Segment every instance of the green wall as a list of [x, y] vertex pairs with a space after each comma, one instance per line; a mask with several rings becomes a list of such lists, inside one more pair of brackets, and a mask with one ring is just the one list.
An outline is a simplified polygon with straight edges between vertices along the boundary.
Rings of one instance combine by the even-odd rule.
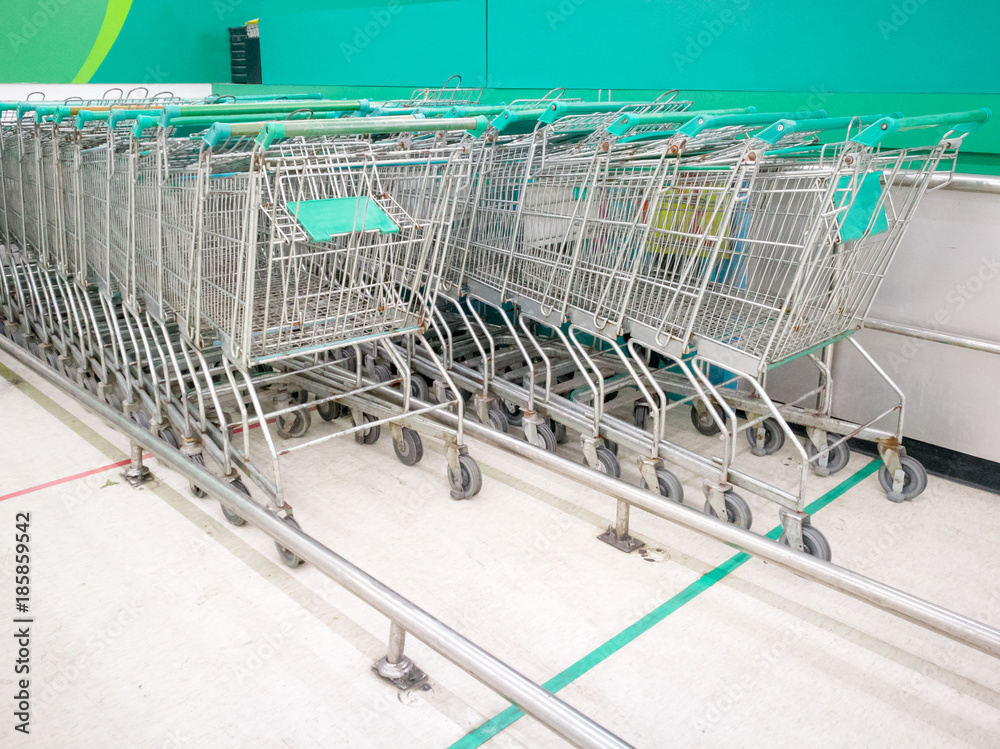
[[[403, 97], [416, 87], [442, 84], [451, 73], [461, 73], [465, 85], [488, 87], [483, 100], [498, 102], [539, 95], [553, 86], [571, 86], [571, 93], [593, 99], [601, 87], [619, 99], [655, 96], [665, 88], [678, 87], [700, 107], [755, 104], [760, 110], [826, 109], [830, 115], [899, 110], [914, 114], [989, 106], [1000, 115], [1000, 45], [993, 40], [1000, 28], [1000, 4], [991, 0], [896, 0], [862, 3], [855, 0], [794, 4], [778, 0], [283, 0], [0, 0], [0, 82], [48, 82], [143, 83], [156, 90], [168, 90], [171, 83], [229, 81], [228, 27], [260, 17], [265, 82], [284, 89], [319, 90], [331, 96]], [[1000, 127], [995, 122], [970, 138], [960, 169], [1000, 174]], [[230, 84], [219, 84], [218, 91], [237, 91]]]

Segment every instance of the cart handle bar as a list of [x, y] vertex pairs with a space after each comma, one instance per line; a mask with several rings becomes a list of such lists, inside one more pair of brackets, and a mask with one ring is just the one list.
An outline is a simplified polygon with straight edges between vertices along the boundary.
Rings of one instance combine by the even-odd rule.
[[845, 117], [811, 119], [803, 120], [781, 119], [755, 135], [755, 139], [774, 145], [783, 138], [794, 133], [823, 131], [845, 129], [856, 123], [860, 126], [865, 127], [884, 118], [900, 118], [904, 115], [900, 112], [889, 114], [882, 114]]
[[281, 101], [247, 102], [231, 104], [181, 105], [165, 105], [162, 111], [163, 124], [168, 125], [173, 118], [184, 116], [221, 116], [245, 114], [268, 114], [287, 113], [307, 108], [315, 112], [340, 111], [354, 111], [366, 114], [370, 108], [370, 101], [363, 100], [328, 100], [312, 101], [304, 105], [302, 101]]
[[256, 135], [256, 143], [266, 150], [276, 139], [300, 136], [327, 136], [452, 131], [464, 130], [477, 137], [485, 132], [488, 124], [485, 117], [434, 119], [411, 117], [341, 119], [321, 121], [309, 120], [265, 123], [262, 128], [256, 123], [217, 123], [202, 137], [211, 148], [230, 137], [244, 137]]
[[992, 112], [988, 107], [975, 110], [934, 115], [928, 115], [900, 118], [885, 117], [871, 125], [851, 140], [857, 143], [870, 147], [878, 146], [884, 138], [892, 133], [910, 130], [946, 126], [952, 126], [951, 130], [958, 133], [967, 134], [976, 131], [991, 118]]

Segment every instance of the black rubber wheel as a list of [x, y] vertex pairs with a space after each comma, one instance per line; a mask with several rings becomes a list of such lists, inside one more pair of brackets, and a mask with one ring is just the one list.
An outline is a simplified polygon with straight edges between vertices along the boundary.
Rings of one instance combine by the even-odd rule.
[[[711, 436], [719, 433], [720, 429], [708, 411], [701, 415], [696, 407], [693, 403], [690, 412], [691, 421], [697, 431], [706, 436]], [[718, 407], [715, 411], [725, 420], [725, 416]]]
[[149, 417], [143, 409], [139, 409], [130, 412], [129, 415], [130, 419], [136, 424], [143, 428], [148, 430], [149, 426]]
[[[803, 525], [802, 529], [803, 535], [803, 543], [806, 553], [812, 556], [827, 562], [832, 561], [832, 551], [829, 543], [825, 536], [818, 530], [810, 525]], [[779, 542], [785, 545], [789, 545], [786, 535], [783, 532], [779, 538]]]
[[373, 368], [373, 379], [378, 383], [387, 382], [392, 379], [392, 372], [389, 366], [385, 364], [376, 364]]
[[341, 417], [343, 410], [341, 404], [335, 401], [326, 401], [328, 402], [318, 404], [316, 407], [317, 412], [322, 419], [328, 422]]
[[[228, 508], [223, 504], [219, 503], [226, 520], [231, 524], [238, 527], [246, 524], [246, 520]], [[251, 493], [243, 483], [241, 479], [236, 479], [230, 484], [233, 488], [249, 497]]]
[[[661, 468], [656, 470], [657, 481], [660, 495], [675, 502], [682, 503], [684, 494], [683, 486], [677, 477], [673, 473], [666, 469]], [[648, 487], [646, 480], [642, 478], [639, 485], [641, 489], [647, 489]]]
[[509, 429], [509, 423], [506, 415], [502, 409], [496, 408], [491, 408], [488, 412], [488, 420], [489, 426], [498, 431], [505, 433], [507, 433]]
[[410, 388], [411, 397], [415, 398], [421, 401], [428, 402], [430, 399], [430, 389], [428, 383], [421, 375], [415, 373], [411, 375]]
[[305, 409], [301, 409], [278, 416], [276, 421], [277, 433], [282, 437], [288, 439], [302, 437], [308, 432], [311, 424], [311, 412]]
[[[827, 457], [827, 468], [830, 475], [837, 473], [847, 466], [851, 455], [850, 450], [846, 442], [843, 442], [830, 451]], [[808, 457], [811, 459], [819, 452], [810, 439], [807, 439], [804, 446]], [[843, 438], [840, 435], [828, 433], [827, 438], [828, 445], [831, 445]], [[810, 468], [816, 473], [817, 466], [816, 462], [810, 462]]]
[[[926, 488], [928, 479], [926, 471], [920, 462], [909, 456], [904, 456], [900, 458], [905, 477], [901, 493], [904, 500], [912, 500], [921, 494]], [[887, 468], [884, 464], [878, 472], [879, 481], [883, 489], [887, 494], [892, 490], [893, 480]]]
[[[193, 483], [189, 485], [191, 493], [198, 498], [205, 498], [208, 493]], [[204, 457], [201, 453], [198, 453], [190, 456], [190, 458], [193, 462], [205, 468], [205, 462]]]
[[[750, 507], [744, 499], [733, 491], [728, 491], [725, 495], [725, 504], [728, 522], [741, 528], [748, 530], [752, 524], [752, 513]], [[704, 512], [713, 517], [718, 517], [714, 509], [708, 500], [706, 500]]]
[[645, 403], [635, 403], [633, 409], [633, 417], [635, 426], [640, 429], [645, 430], [647, 427], [647, 421], [650, 414], [650, 407]]
[[510, 424], [516, 426], [520, 426], [523, 419], [523, 411], [517, 404], [500, 399], [499, 404]]
[[423, 454], [422, 441], [418, 433], [412, 429], [403, 426], [400, 442], [393, 441], [394, 450], [397, 457], [403, 465], [412, 466], [419, 462], [422, 458]]
[[621, 472], [620, 465], [614, 453], [606, 447], [603, 446], [596, 449], [598, 464], [596, 468], [599, 472], [612, 476], [616, 478], [620, 478]]
[[480, 470], [475, 460], [470, 455], [459, 455], [459, 461], [460, 475], [456, 475], [449, 466], [448, 471], [448, 477], [452, 499], [468, 499], [478, 494], [482, 487], [482, 478]]
[[305, 390], [297, 390], [290, 393], [291, 402], [297, 404], [303, 405], [307, 403], [311, 394]]
[[[295, 568], [299, 566], [303, 563], [302, 559], [288, 549], [275, 542], [275, 546], [280, 559], [287, 566], [291, 568]], [[286, 516], [281, 519], [289, 525], [301, 530], [299, 523], [292, 516]]]
[[[557, 448], [557, 441], [555, 435], [548, 425], [549, 424], [541, 423], [535, 426], [536, 437], [534, 441], [529, 442], [535, 446], [542, 448], [551, 453], [555, 453]], [[526, 430], [524, 439], [528, 439]]]
[[[766, 418], [759, 426], [765, 430], [765, 435], [763, 443], [763, 450], [765, 455], [771, 455], [781, 449], [785, 441], [785, 435], [778, 422], [773, 418]], [[757, 426], [743, 430], [748, 442], [752, 448], [757, 448]]]
[[174, 449], [179, 449], [180, 443], [174, 430], [170, 427], [166, 427], [161, 430], [159, 435], [162, 441], [163, 441]]
[[[356, 442], [360, 444], [373, 445], [379, 440], [381, 433], [381, 425], [375, 425], [354, 433]], [[372, 422], [377, 420], [375, 416], [368, 414], [362, 414], [366, 423]], [[358, 426], [356, 422], [354, 426]]]

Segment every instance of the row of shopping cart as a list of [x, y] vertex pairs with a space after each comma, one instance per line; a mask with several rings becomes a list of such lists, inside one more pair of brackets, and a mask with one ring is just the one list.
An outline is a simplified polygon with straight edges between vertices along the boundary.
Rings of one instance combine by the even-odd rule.
[[[84, 100], [0, 103], [3, 331], [201, 464], [207, 455], [232, 484], [249, 495], [244, 475], [262, 492], [268, 509], [297, 525], [281, 481], [281, 456], [345, 435], [372, 445], [387, 427], [399, 461], [412, 466], [423, 456], [421, 433], [444, 440], [450, 496], [463, 500], [479, 493], [482, 477], [463, 440], [466, 412], [503, 432], [518, 426], [529, 442], [551, 451], [575, 432], [586, 463], [620, 476], [620, 449], [635, 453], [643, 486], [679, 502], [685, 498], [677, 467], [703, 478], [705, 511], [748, 529], [753, 517], [738, 488], [779, 504], [786, 543], [829, 560], [829, 545], [804, 512], [808, 474], [831, 474], [847, 465], [849, 437], [876, 441], [885, 464], [879, 477], [890, 499], [909, 499], [923, 491], [927, 475], [901, 447], [904, 395], [851, 336], [861, 325], [933, 172], [954, 164], [961, 141], [990, 117], [988, 110], [912, 118], [898, 114], [829, 118], [822, 112], [758, 113], [754, 108], [698, 111], [671, 92], [651, 102], [583, 102], [554, 91], [538, 100], [486, 106], [460, 83], [393, 102], [231, 97], [195, 102], [141, 92]], [[900, 400], [862, 425], [833, 417], [830, 345], [846, 338]], [[755, 454], [775, 453], [789, 440], [801, 464], [795, 487], [780, 487], [736, 460], [740, 430]], [[776, 404], [765, 390], [767, 372], [800, 357], [812, 361], [822, 377], [818, 386], [791, 402]], [[682, 446], [671, 410], [688, 407], [697, 430], [719, 436], [710, 449]], [[621, 549], [635, 549], [625, 510], [603, 538]], [[929, 136], [917, 146], [886, 148], [885, 138], [910, 129]], [[329, 423], [308, 439], [314, 412]], [[445, 409], [457, 415], [457, 429], [442, 427]], [[298, 557], [279, 546], [283, 561], [295, 567]], [[790, 425], [807, 428], [803, 444]]]

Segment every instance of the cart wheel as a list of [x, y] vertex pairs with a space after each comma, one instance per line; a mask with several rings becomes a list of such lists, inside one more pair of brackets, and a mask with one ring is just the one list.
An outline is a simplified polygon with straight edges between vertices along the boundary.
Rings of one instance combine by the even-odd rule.
[[308, 391], [304, 390], [297, 390], [290, 393], [291, 402], [297, 404], [303, 405], [307, 403], [310, 395]]
[[[295, 568], [303, 563], [302, 559], [288, 549], [275, 542], [275, 547], [282, 562], [288, 567]], [[289, 525], [301, 530], [299, 523], [292, 516], [286, 516], [281, 519]]]
[[692, 423], [697, 430], [702, 434], [707, 436], [711, 436], [719, 433], [720, 429], [711, 415], [707, 411], [703, 414], [699, 414], [698, 410], [693, 404], [690, 413]]
[[551, 453], [555, 453], [557, 448], [557, 441], [555, 435], [547, 423], [541, 423], [536, 425], [536, 439], [530, 443]]
[[[829, 451], [827, 459], [827, 467], [830, 475], [838, 472], [847, 466], [850, 458], [850, 450], [846, 441]], [[808, 457], [811, 459], [819, 452], [811, 440], [807, 439], [804, 446]], [[841, 435], [828, 433], [827, 445], [831, 445], [842, 438]], [[810, 461], [810, 468], [815, 472], [817, 465]]]
[[555, 436], [557, 444], [565, 444], [568, 440], [568, 436], [566, 426], [563, 424], [559, 423], [552, 419], [550, 419], [549, 424]]
[[353, 349], [342, 349], [342, 358], [338, 361], [342, 367], [350, 373], [356, 372], [357, 366], [357, 358]]
[[160, 431], [160, 438], [168, 445], [175, 449], [179, 449], [180, 443], [174, 431], [171, 427], [166, 427]]
[[403, 427], [400, 441], [393, 441], [394, 450], [397, 457], [403, 465], [412, 466], [419, 462], [422, 458], [423, 454], [422, 441], [419, 435], [415, 430], [405, 427]]
[[634, 423], [637, 428], [644, 430], [647, 428], [647, 421], [650, 414], [650, 409], [647, 403], [636, 403], [633, 409]]
[[[785, 441], [785, 435], [778, 422], [772, 418], [766, 418], [759, 426], [764, 428], [765, 434], [762, 454], [771, 455], [781, 449]], [[758, 452], [757, 439], [757, 427], [752, 427], [744, 430], [747, 439], [756, 456], [761, 453]]]
[[[356, 442], [360, 444], [373, 445], [379, 440], [381, 432], [381, 425], [375, 425], [375, 426], [360, 430], [354, 433]], [[362, 414], [366, 423], [376, 421], [376, 417], [369, 414]], [[354, 426], [358, 426], [356, 422]]]
[[[198, 498], [203, 498], [207, 496], [206, 492], [196, 485], [192, 483], [189, 486], [193, 495]], [[204, 457], [201, 453], [190, 455], [191, 461], [205, 468], [205, 462]]]
[[309, 430], [311, 423], [311, 416], [309, 411], [304, 408], [277, 416], [277, 431], [280, 436], [287, 439], [294, 438], [299, 438], [305, 435]]
[[411, 377], [410, 388], [412, 397], [425, 402], [430, 401], [430, 394], [429, 385], [422, 375], [414, 373]]
[[[226, 505], [220, 503], [223, 514], [226, 520], [231, 524], [238, 527], [246, 524], [246, 520], [225, 506]], [[248, 497], [250, 496], [250, 492], [240, 479], [236, 479], [230, 484], [233, 488], [242, 493]]]
[[[724, 498], [728, 522], [746, 530], [750, 529], [752, 522], [752, 513], [750, 507], [744, 499], [733, 491], [727, 491]], [[713, 517], [718, 517], [710, 502], [706, 500], [704, 509], [705, 513]]]
[[327, 401], [327, 402], [316, 405], [317, 412], [322, 419], [328, 422], [339, 418], [342, 414], [342, 408], [341, 404], [335, 401]]
[[596, 452], [598, 460], [598, 465], [596, 469], [600, 472], [612, 476], [616, 478], [620, 478], [620, 465], [614, 453], [606, 447], [601, 447], [597, 448]]
[[[918, 496], [927, 488], [927, 472], [919, 461], [909, 456], [903, 456], [900, 461], [905, 475], [904, 483], [901, 494], [904, 500], [893, 500], [896, 501], [911, 500]], [[892, 490], [893, 478], [890, 474], [887, 467], [883, 464], [878, 473], [879, 481], [884, 491], [888, 493]]]
[[[675, 502], [682, 503], [684, 494], [683, 486], [679, 480], [673, 473], [666, 469], [661, 468], [656, 470], [657, 481], [660, 495]], [[648, 489], [645, 479], [641, 479], [639, 486], [642, 489]]]
[[619, 450], [618, 444], [606, 438], [605, 437], [604, 441], [607, 448], [617, 457]]
[[482, 478], [480, 470], [475, 460], [470, 455], [459, 455], [460, 476], [456, 476], [449, 466], [448, 471], [448, 478], [451, 489], [451, 495], [453, 499], [468, 499], [478, 494], [482, 486]]
[[[803, 543], [807, 554], [827, 562], [830, 562], [832, 558], [832, 553], [830, 545], [825, 536], [817, 529], [810, 525], [803, 525], [802, 529], [803, 535]], [[779, 543], [783, 544], [787, 546], [788, 542], [786, 536], [783, 532], [779, 538]]]
[[506, 415], [503, 410], [496, 408], [491, 408], [488, 412], [488, 422], [491, 427], [496, 430], [505, 433], [507, 433], [509, 429], [509, 423]]
[[373, 379], [378, 383], [387, 382], [392, 379], [392, 373], [390, 368], [384, 364], [376, 364], [373, 368]]
[[58, 371], [58, 364], [59, 354], [56, 352], [50, 352], [47, 356], [47, 361], [50, 367]]
[[519, 426], [522, 424], [523, 414], [521, 407], [515, 403], [501, 399], [499, 402], [500, 407], [503, 411], [510, 425]]
[[139, 409], [130, 412], [129, 416], [132, 421], [144, 429], [149, 429], [149, 420], [147, 415], [143, 409]]

